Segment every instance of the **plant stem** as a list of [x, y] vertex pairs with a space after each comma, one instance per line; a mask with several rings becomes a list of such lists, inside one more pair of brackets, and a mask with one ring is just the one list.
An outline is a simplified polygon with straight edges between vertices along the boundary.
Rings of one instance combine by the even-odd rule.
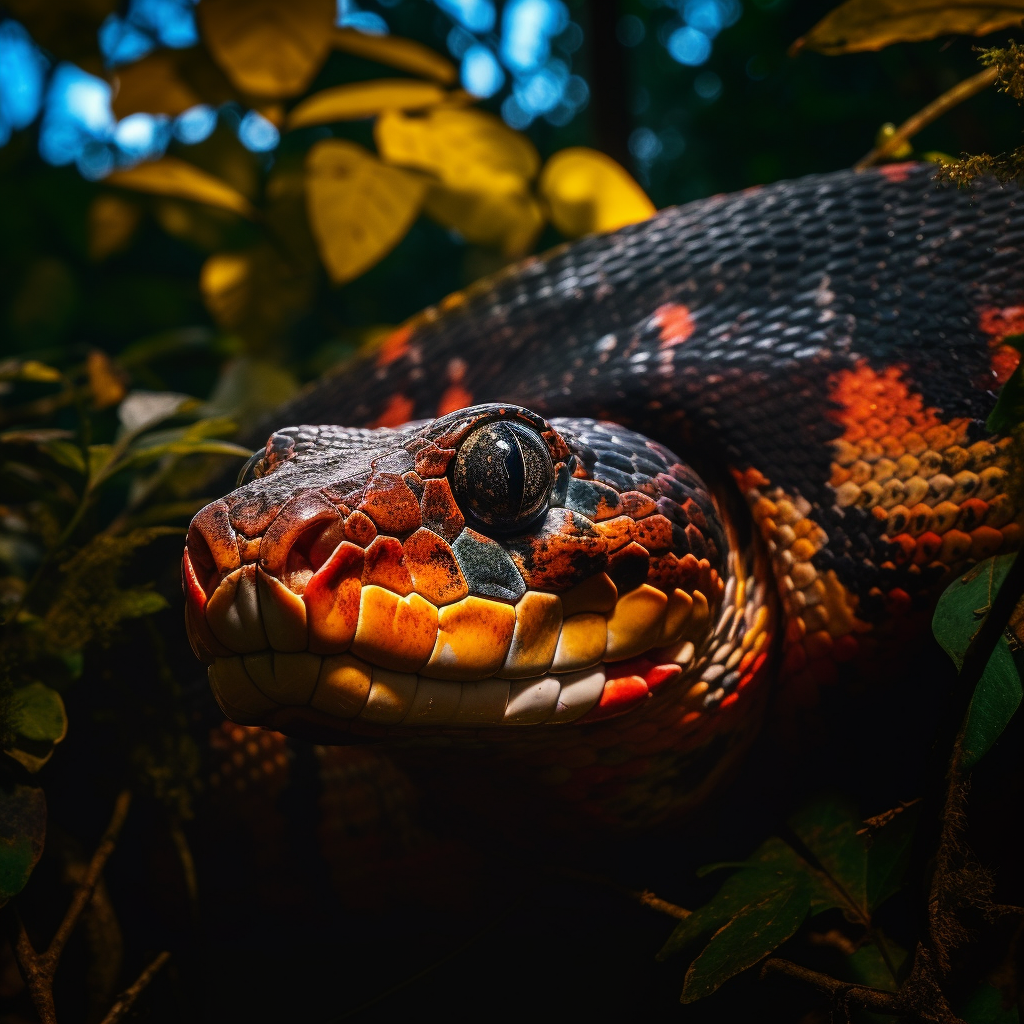
[[129, 1012], [137, 998], [170, 957], [170, 951], [163, 951], [144, 969], [136, 981], [120, 995], [100, 1024], [115, 1024], [119, 1021]]
[[840, 980], [781, 958], [773, 957], [765, 961], [761, 971], [761, 978], [773, 971], [785, 974], [798, 979], [830, 995], [838, 1001], [848, 1002], [874, 1012], [892, 1015], [900, 1014], [903, 1009], [902, 1003], [896, 994]]
[[996, 81], [999, 69], [992, 67], [962, 81], [926, 106], [901, 124], [892, 135], [880, 146], [873, 149], [853, 165], [855, 170], [866, 169], [878, 163], [899, 149], [902, 145], [928, 125], [957, 105], [978, 93]]

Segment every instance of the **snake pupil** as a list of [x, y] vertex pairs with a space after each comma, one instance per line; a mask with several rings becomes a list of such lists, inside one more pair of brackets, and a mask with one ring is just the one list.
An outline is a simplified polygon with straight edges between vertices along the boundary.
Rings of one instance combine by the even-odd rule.
[[479, 521], [498, 530], [525, 526], [546, 506], [553, 480], [553, 466], [547, 446], [538, 434], [523, 424], [495, 420], [471, 432], [460, 447], [454, 470], [453, 481], [456, 499]]

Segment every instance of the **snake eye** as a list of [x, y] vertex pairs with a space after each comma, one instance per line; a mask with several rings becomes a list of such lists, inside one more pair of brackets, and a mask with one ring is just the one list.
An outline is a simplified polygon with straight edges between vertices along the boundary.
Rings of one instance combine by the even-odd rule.
[[457, 454], [453, 475], [454, 494], [459, 504], [481, 522], [497, 530], [523, 529], [546, 508], [554, 477], [552, 461], [547, 445], [537, 432], [522, 424], [508, 421], [493, 421], [476, 428], [464, 440]]
[[241, 468], [236, 480], [236, 488], [248, 483], [257, 478], [256, 467], [264, 458], [266, 453], [264, 449], [260, 449], [250, 457]]

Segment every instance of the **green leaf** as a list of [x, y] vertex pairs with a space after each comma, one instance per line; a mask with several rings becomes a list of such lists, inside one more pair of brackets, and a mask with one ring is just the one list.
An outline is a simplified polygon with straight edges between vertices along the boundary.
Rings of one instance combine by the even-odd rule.
[[1022, 690], [1021, 680], [1006, 638], [1001, 636], [976, 688], [969, 707], [963, 739], [963, 768], [970, 769], [989, 750], [1010, 722], [1021, 702]]
[[[861, 947], [847, 958], [846, 965], [853, 980], [860, 984], [887, 991], [895, 991], [898, 985], [878, 947], [872, 944], [868, 944]], [[908, 952], [887, 939], [886, 949], [893, 961], [893, 966], [898, 972], [906, 958]]]
[[67, 719], [62, 699], [56, 691], [40, 682], [34, 682], [15, 690], [12, 696], [10, 714], [10, 727], [17, 736], [36, 742], [58, 743], [66, 736]]
[[900, 890], [909, 861], [912, 842], [920, 805], [916, 804], [902, 812], [874, 833], [868, 850], [867, 863], [867, 895], [868, 907], [872, 912]]
[[42, 789], [32, 786], [17, 785], [0, 788], [0, 907], [23, 889], [42, 853], [46, 827], [46, 802]]
[[[986, 429], [992, 433], [1009, 433], [1024, 421], [1024, 360], [1015, 369], [1000, 391], [996, 404], [986, 420]], [[1001, 342], [1024, 354], [1024, 335], [1017, 334], [1005, 337]]]
[[681, 999], [682, 1003], [690, 1003], [711, 994], [730, 978], [756, 964], [793, 935], [810, 912], [811, 890], [805, 878], [791, 878], [790, 883], [765, 896], [757, 903], [747, 906], [715, 933], [708, 945], [694, 961], [687, 972]]
[[[935, 637], [960, 670], [967, 650], [990, 607], [992, 601], [1016, 556], [1009, 554], [992, 558], [978, 564], [949, 586], [940, 599], [933, 617], [932, 627]], [[973, 766], [1002, 733], [1021, 701], [1021, 681], [1005, 638], [1000, 638], [972, 698], [964, 734], [965, 767]]]
[[126, 618], [139, 618], [159, 611], [167, 607], [168, 603], [162, 595], [154, 591], [138, 588], [123, 591], [119, 593], [113, 602], [111, 612], [118, 620]]
[[60, 464], [77, 472], [84, 475], [86, 471], [86, 467], [81, 448], [77, 445], [64, 440], [50, 440], [40, 444], [40, 449]]
[[756, 905], [781, 888], [791, 887], [809, 876], [809, 865], [786, 843], [778, 837], [771, 837], [761, 845], [738, 872], [727, 879], [714, 898], [680, 922], [657, 955], [658, 960], [666, 959], [703, 934], [718, 928], [751, 906]]
[[1011, 1005], [1009, 1009], [1004, 1009], [1002, 993], [997, 989], [989, 985], [982, 985], [974, 993], [960, 1012], [960, 1016], [968, 1024], [1020, 1024], [1020, 1016], [1016, 1007]]
[[187, 395], [169, 392], [132, 391], [125, 397], [118, 408], [118, 416], [125, 432], [134, 436], [196, 404], [196, 400]]
[[868, 855], [866, 841], [856, 833], [862, 825], [859, 817], [847, 807], [834, 800], [822, 799], [805, 806], [790, 820], [791, 827], [817, 859], [830, 877], [848, 898], [861, 917], [868, 917], [867, 885], [867, 865]]
[[0, 364], [0, 380], [21, 380], [42, 383], [53, 383], [61, 380], [61, 374], [59, 370], [36, 360], [19, 361], [15, 360], [8, 360]]

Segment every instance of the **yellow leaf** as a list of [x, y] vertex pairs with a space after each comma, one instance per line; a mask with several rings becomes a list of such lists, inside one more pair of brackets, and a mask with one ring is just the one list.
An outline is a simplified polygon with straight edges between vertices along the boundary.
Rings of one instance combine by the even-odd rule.
[[936, 0], [849, 0], [832, 11], [791, 47], [791, 54], [805, 48], [832, 55], [869, 50], [878, 50], [896, 42], [921, 41], [944, 35], [982, 35], [1019, 24], [1024, 20], [1024, 0], [951, 0], [947, 3]]
[[412, 40], [394, 36], [373, 36], [350, 29], [337, 29], [333, 37], [333, 44], [336, 49], [414, 74], [423, 75], [448, 86], [457, 80], [457, 71], [454, 65], [439, 53]]
[[156, 51], [131, 64], [119, 68], [112, 79], [114, 90], [112, 109], [118, 120], [136, 112], [159, 113], [175, 116], [197, 105], [205, 103], [215, 107], [238, 98], [237, 92], [203, 47], [194, 47], [180, 50], [170, 49]]
[[207, 259], [200, 272], [200, 290], [206, 305], [217, 324], [224, 330], [236, 332], [257, 348], [272, 344], [302, 310], [307, 307], [316, 281], [315, 275], [286, 261], [276, 249], [267, 242], [246, 250], [217, 253]]
[[612, 231], [629, 224], [645, 220], [655, 212], [655, 207], [642, 189], [623, 167], [603, 153], [583, 147], [573, 147], [558, 152], [548, 160], [541, 175], [538, 191], [548, 205], [552, 221], [560, 232], [572, 239], [590, 233]]
[[88, 251], [91, 259], [99, 261], [114, 253], [127, 247], [140, 220], [141, 212], [139, 205], [118, 196], [104, 194], [96, 197], [90, 205], [88, 212]]
[[159, 160], [143, 163], [132, 168], [111, 173], [105, 180], [107, 184], [165, 196], [173, 196], [227, 209], [247, 217], [254, 217], [254, 211], [247, 199], [225, 182], [189, 163], [173, 157], [164, 157]]
[[436, 84], [408, 79], [381, 79], [325, 89], [300, 102], [289, 115], [287, 123], [289, 129], [338, 121], [363, 119], [375, 116], [386, 110], [416, 110], [435, 105], [443, 101], [447, 93]]
[[524, 191], [525, 183], [535, 176], [539, 167], [539, 156], [529, 139], [509, 128], [495, 115], [472, 109], [437, 108], [419, 116], [410, 116], [398, 111], [389, 111], [382, 114], [375, 123], [375, 138], [379, 152], [386, 161], [423, 170], [433, 174], [445, 185], [463, 190], [486, 191], [502, 194]]
[[323, 261], [333, 281], [340, 284], [355, 278], [381, 260], [405, 235], [420, 211], [427, 185], [418, 177], [381, 163], [366, 150], [352, 142], [332, 139], [317, 143], [309, 152], [306, 163], [306, 196], [309, 221]]
[[124, 397], [125, 391], [124, 383], [106, 353], [100, 350], [91, 350], [87, 357], [86, 367], [89, 385], [95, 406], [101, 409], [117, 404]]
[[245, 92], [267, 97], [285, 97], [299, 94], [308, 87], [331, 48], [336, 8], [335, 0], [204, 0], [198, 7], [198, 18], [203, 38], [212, 55], [236, 87]]
[[488, 192], [460, 190], [436, 185], [428, 194], [424, 209], [430, 217], [447, 227], [455, 229], [469, 242], [498, 249], [508, 259], [518, 258], [529, 252], [544, 225], [544, 217], [538, 202], [526, 191], [512, 192], [501, 194]]

